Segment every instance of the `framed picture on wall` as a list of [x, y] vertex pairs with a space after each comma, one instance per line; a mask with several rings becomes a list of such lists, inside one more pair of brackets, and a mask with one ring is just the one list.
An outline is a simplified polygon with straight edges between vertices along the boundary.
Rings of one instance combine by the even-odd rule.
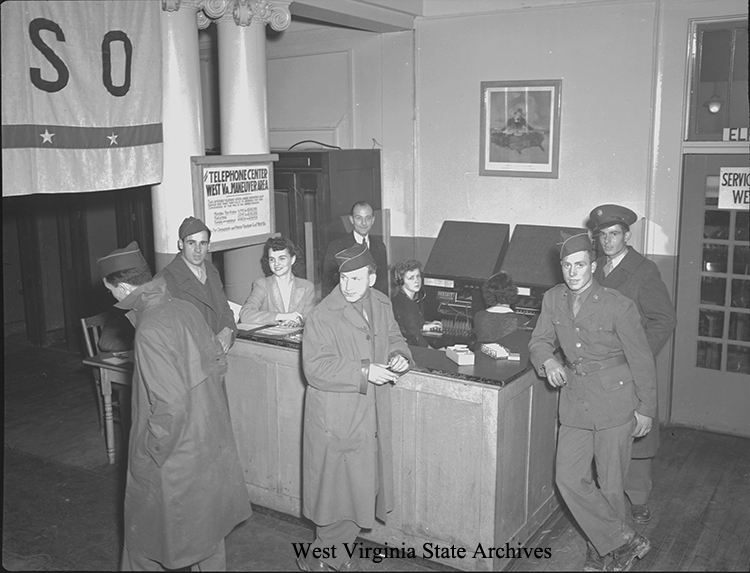
[[517, 81], [495, 81], [481, 82], [481, 122], [479, 175], [490, 176], [558, 178], [559, 165], [561, 93], [562, 80], [521, 80]]

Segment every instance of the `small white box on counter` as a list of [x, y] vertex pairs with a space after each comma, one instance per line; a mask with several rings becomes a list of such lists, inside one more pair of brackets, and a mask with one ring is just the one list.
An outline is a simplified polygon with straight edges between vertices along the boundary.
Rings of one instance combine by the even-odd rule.
[[459, 365], [473, 365], [475, 362], [475, 357], [473, 352], [469, 349], [467, 345], [455, 345], [446, 347], [446, 356]]

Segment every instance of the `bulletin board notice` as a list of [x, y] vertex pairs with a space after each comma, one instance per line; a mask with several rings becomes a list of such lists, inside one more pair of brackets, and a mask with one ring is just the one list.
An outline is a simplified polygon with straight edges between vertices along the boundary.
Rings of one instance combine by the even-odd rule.
[[277, 154], [258, 155], [191, 156], [193, 195], [195, 217], [201, 218], [211, 230], [211, 250], [218, 251], [263, 243], [275, 233], [275, 219], [273, 193], [273, 162], [279, 159]]

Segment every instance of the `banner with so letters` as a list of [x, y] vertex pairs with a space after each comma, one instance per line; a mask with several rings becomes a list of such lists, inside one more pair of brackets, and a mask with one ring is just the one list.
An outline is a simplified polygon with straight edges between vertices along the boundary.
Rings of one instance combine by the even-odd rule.
[[3, 196], [45, 193], [97, 191], [154, 184], [161, 181], [163, 160], [160, 2], [139, 0], [56, 1], [15, 1], [2, 3], [2, 172]]

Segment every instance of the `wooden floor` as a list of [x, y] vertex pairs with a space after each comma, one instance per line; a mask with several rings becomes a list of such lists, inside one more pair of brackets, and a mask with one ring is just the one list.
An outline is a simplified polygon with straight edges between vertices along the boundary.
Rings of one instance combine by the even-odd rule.
[[[80, 357], [64, 352], [5, 343], [5, 451], [33, 457], [60, 469], [61, 484], [46, 484], [46, 491], [33, 493], [34, 480], [22, 480], [27, 499], [19, 510], [26, 516], [36, 500], [45, 505], [30, 514], [46, 516], [43, 522], [28, 525], [25, 517], [11, 519], [9, 501], [13, 494], [6, 486], [12, 482], [9, 463], [5, 464], [3, 562], [8, 569], [116, 569], [119, 513], [124, 452], [119, 442], [115, 467], [107, 464], [104, 440], [99, 430], [94, 390], [89, 373], [80, 363]], [[750, 440], [686, 428], [662, 428], [662, 444], [654, 463], [653, 520], [645, 525], [630, 524], [652, 541], [652, 551], [632, 568], [636, 571], [750, 571]], [[289, 540], [307, 540], [312, 534], [308, 526], [276, 517], [257, 514], [227, 541], [235, 553], [230, 562], [230, 570], [294, 570], [293, 557], [288, 552]], [[80, 548], [73, 556], [62, 551], [71, 544], [50, 542], [65, 525], [54, 511], [43, 514], [51, 489], [73, 486], [77, 482], [99, 484], [108, 492], [107, 499], [87, 499], [85, 490], [76, 498], [81, 506], [106, 504], [109, 512], [87, 526], [104, 537], [98, 551], [93, 536], [86, 537], [87, 560], [83, 560]], [[518, 558], [511, 567], [515, 571], [577, 571], [583, 566], [585, 541], [566, 513], [558, 513], [526, 546], [551, 549], [551, 559]], [[423, 570], [442, 567], [397, 560], [385, 560], [380, 564], [363, 563], [364, 570]], [[81, 533], [84, 523], [74, 524], [66, 528]], [[33, 560], [43, 553], [47, 557], [46, 566]], [[39, 533], [51, 527], [56, 532], [46, 537]], [[22, 459], [11, 467], [24, 467]], [[75, 512], [66, 509], [67, 520]], [[52, 481], [53, 471], [45, 477]]]
[[[750, 439], [742, 438], [685, 428], [662, 428], [660, 448], [653, 467], [654, 488], [651, 499], [652, 519], [648, 524], [640, 525], [631, 521], [630, 525], [651, 541], [652, 550], [632, 567], [634, 571], [750, 571]], [[552, 549], [552, 558], [548, 560], [519, 560], [512, 569], [516, 571], [579, 571], [583, 564], [585, 549], [584, 538], [567, 512], [546, 525], [529, 544]]]

